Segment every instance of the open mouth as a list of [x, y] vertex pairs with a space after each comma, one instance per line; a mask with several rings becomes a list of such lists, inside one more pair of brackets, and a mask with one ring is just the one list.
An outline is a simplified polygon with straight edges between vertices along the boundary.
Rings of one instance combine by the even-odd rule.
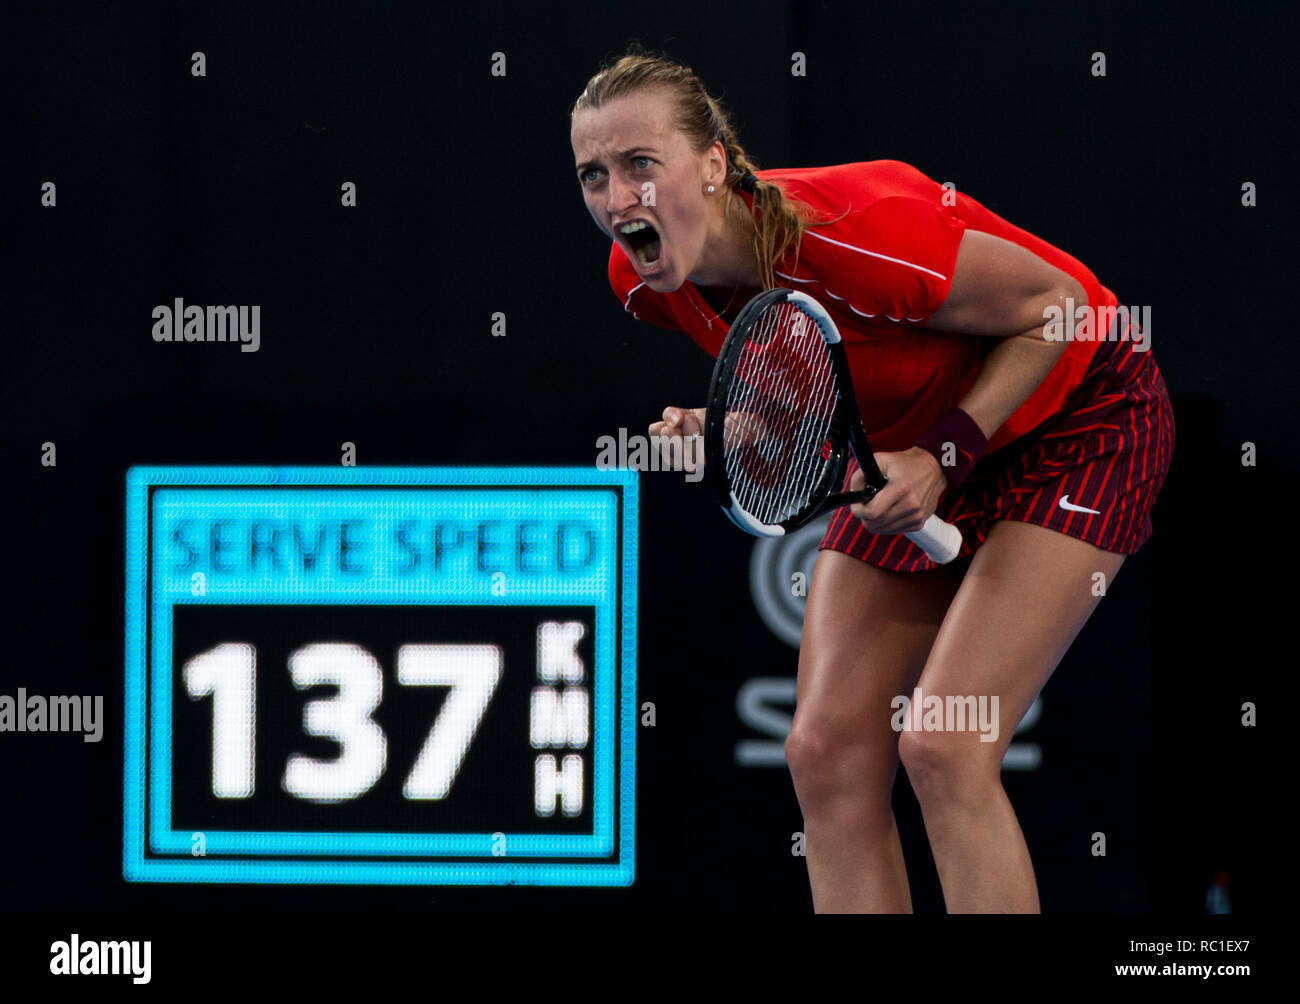
[[645, 221], [634, 221], [619, 227], [619, 231], [643, 266], [650, 266], [657, 262], [661, 253], [661, 239], [656, 230]]

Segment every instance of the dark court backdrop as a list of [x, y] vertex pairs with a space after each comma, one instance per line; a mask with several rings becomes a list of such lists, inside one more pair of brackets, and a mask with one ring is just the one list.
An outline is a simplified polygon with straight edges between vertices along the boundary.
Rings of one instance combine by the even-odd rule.
[[[636, 882], [612, 890], [131, 884], [122, 879], [124, 472], [135, 464], [338, 465], [342, 442], [356, 443], [359, 465], [594, 465], [598, 437], [642, 430], [668, 404], [700, 406], [713, 362], [687, 339], [631, 320], [606, 285], [607, 246], [584, 209], [572, 169], [566, 110], [603, 58], [634, 37], [691, 65], [734, 112], [744, 145], [763, 168], [888, 158], [906, 161], [1084, 261], [1124, 303], [1152, 305], [1152, 347], [1174, 399], [1178, 444], [1149, 545], [1130, 561], [1042, 694], [1037, 720], [1017, 738], [1038, 748], [1038, 765], [1003, 775], [1032, 852], [1046, 912], [1201, 913], [1214, 874], [1228, 872], [1233, 911], [1253, 912], [1270, 875], [1260, 849], [1270, 782], [1256, 729], [1241, 726], [1243, 702], [1266, 706], [1289, 662], [1278, 655], [1289, 533], [1273, 523], [1280, 500], [1293, 497], [1300, 458], [1294, 431], [1295, 14], [1283, 6], [891, 5], [761, 2], [738, 5], [663, 2], [609, 5], [130, 5], [125, 8], [40, 6], [6, 15], [4, 156], [15, 180], [6, 187], [4, 395], [6, 624], [0, 693], [105, 694], [106, 737], [0, 734], [6, 910], [421, 907], [475, 911], [555, 906], [597, 911], [810, 911], [806, 865], [790, 848], [803, 820], [785, 767], [738, 764], [737, 744], [771, 737], [738, 712], [738, 695], [750, 680], [793, 677], [798, 653], [768, 626], [751, 599], [751, 539], [730, 528], [703, 487], [666, 472], [641, 475], [637, 700], [655, 702], [658, 725], [638, 730]], [[261, 349], [153, 342], [151, 309], [179, 297], [192, 304], [261, 304]], [[918, 911], [943, 910], [916, 803], [901, 772], [895, 798]], [[57, 182], [58, 208], [40, 206], [40, 185]], [[340, 206], [340, 184], [356, 182], [357, 208]], [[42, 443], [57, 443], [58, 467], [40, 465]], [[207, 76], [191, 76], [192, 52], [206, 54]], [[792, 54], [804, 53], [807, 75], [791, 76]], [[1090, 853], [1097, 831], [1107, 834], [1107, 856]], [[506, 315], [506, 337], [492, 335], [493, 313]]]

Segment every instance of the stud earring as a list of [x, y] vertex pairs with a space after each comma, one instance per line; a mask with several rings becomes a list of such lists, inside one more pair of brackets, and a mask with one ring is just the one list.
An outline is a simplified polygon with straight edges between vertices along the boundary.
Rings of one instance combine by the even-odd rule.
[[707, 186], [706, 191], [707, 193], [711, 194], [715, 191], [715, 187], [711, 184]]

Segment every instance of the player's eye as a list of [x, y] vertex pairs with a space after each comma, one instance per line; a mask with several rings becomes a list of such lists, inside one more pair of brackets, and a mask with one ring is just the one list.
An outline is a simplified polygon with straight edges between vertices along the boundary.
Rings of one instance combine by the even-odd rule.
[[[645, 170], [649, 169], [650, 165], [654, 163], [653, 159], [643, 155], [633, 158], [633, 162], [634, 168], [641, 170]], [[645, 165], [641, 165], [643, 161]]]
[[588, 168], [580, 173], [580, 182], [584, 185], [594, 182], [601, 172], [600, 169], [594, 168]]

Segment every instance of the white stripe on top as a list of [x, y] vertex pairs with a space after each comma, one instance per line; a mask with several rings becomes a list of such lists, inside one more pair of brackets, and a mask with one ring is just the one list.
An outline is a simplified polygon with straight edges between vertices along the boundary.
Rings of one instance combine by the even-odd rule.
[[645, 286], [645, 282], [643, 281], [630, 290], [624, 302], [624, 309], [628, 312], [632, 312], [630, 306], [630, 301], [633, 294], [639, 289]]
[[934, 276], [942, 281], [946, 281], [947, 277], [937, 272], [924, 267], [917, 264], [853, 246], [824, 236], [811, 230], [805, 231], [808, 235], [846, 249], [862, 254], [899, 264], [925, 273]]

